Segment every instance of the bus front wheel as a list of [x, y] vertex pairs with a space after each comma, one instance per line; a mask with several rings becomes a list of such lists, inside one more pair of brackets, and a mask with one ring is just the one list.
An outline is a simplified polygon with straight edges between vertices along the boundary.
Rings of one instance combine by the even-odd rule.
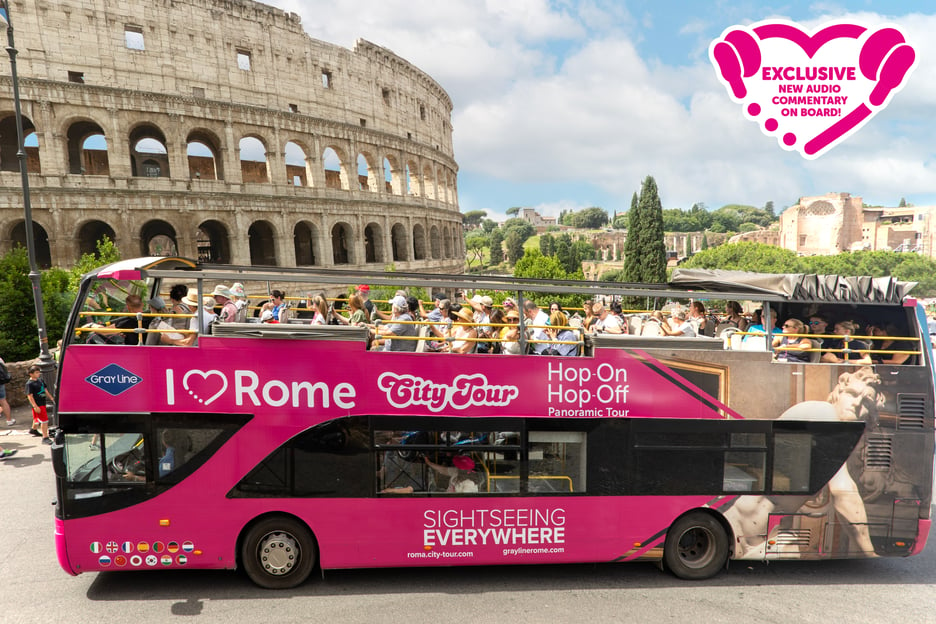
[[729, 539], [724, 527], [715, 517], [706, 513], [690, 513], [676, 520], [667, 532], [664, 549], [664, 561], [669, 570], [679, 578], [697, 580], [709, 578], [717, 574], [726, 563], [729, 552]]
[[283, 517], [271, 517], [263, 520], [250, 527], [243, 540], [241, 550], [241, 556], [244, 568], [249, 578], [260, 587], [271, 589], [286, 589], [296, 587], [306, 580], [314, 567], [317, 555], [314, 539], [306, 526], [293, 518]]

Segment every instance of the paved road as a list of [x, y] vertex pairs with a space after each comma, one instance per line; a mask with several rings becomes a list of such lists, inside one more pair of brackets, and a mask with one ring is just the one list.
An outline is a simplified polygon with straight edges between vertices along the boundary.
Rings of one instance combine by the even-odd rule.
[[[728, 571], [709, 581], [690, 583], [677, 580], [648, 564], [539, 566], [333, 571], [294, 590], [274, 592], [257, 589], [238, 572], [158, 571], [91, 573], [72, 578], [58, 567], [54, 554], [52, 508], [54, 493], [48, 447], [44, 447], [19, 424], [11, 431], [0, 426], [0, 446], [19, 449], [17, 457], [0, 464], [0, 623], [137, 623], [184, 621], [239, 623], [265, 622], [470, 623], [615, 622], [742, 622], [746, 623], [936, 622], [936, 530], [925, 553], [915, 558], [825, 562], [733, 563]], [[17, 421], [25, 422], [29, 412], [16, 410]]]

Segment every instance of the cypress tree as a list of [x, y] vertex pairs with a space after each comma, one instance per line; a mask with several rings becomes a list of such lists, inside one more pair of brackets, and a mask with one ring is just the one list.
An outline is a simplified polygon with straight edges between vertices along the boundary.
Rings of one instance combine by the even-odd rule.
[[500, 229], [495, 229], [490, 236], [490, 264], [495, 265], [502, 263], [504, 261], [503, 246], [503, 236]]
[[624, 267], [622, 271], [623, 281], [635, 283], [640, 281], [641, 270], [640, 261], [640, 252], [642, 219], [640, 213], [640, 204], [636, 191], [632, 197], [631, 207], [628, 214], [627, 229], [627, 236], [624, 247]]
[[638, 252], [641, 265], [639, 281], [643, 283], [666, 283], [666, 251], [664, 239], [663, 214], [656, 183], [652, 176], [647, 176], [643, 183], [639, 199], [641, 226], [640, 246]]

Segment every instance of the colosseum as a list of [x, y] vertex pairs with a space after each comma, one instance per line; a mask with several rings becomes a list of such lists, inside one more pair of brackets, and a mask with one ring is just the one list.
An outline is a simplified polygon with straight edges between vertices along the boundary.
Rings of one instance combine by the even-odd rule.
[[[246, 0], [10, 0], [10, 15], [14, 28], [38, 264], [68, 267], [105, 235], [114, 240], [123, 256], [177, 254], [215, 263], [291, 266], [393, 267], [397, 270], [463, 271], [464, 247], [452, 143], [451, 98], [430, 76], [389, 50], [360, 39], [352, 50], [310, 38], [297, 15]], [[26, 241], [9, 62], [0, 61], [0, 253]]]

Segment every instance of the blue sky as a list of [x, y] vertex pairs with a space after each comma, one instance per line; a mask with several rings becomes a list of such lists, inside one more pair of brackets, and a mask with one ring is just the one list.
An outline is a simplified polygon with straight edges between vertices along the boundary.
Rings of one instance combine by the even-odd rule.
[[[902, 197], [917, 205], [936, 205], [936, 44], [936, 6], [931, 2], [883, 2], [877, 1], [760, 3], [743, 0], [707, 2], [633, 0], [357, 0], [353, 3], [318, 0], [265, 0], [268, 4], [299, 14], [309, 36], [351, 48], [358, 37], [389, 48], [432, 75], [452, 96], [455, 150], [461, 211], [487, 210], [492, 218], [501, 218], [510, 206], [533, 206], [546, 215], [597, 205], [611, 212], [627, 210], [645, 175], [654, 175], [665, 208], [687, 208], [699, 201], [714, 209], [728, 203], [791, 205], [801, 197], [842, 191], [863, 197], [866, 203], [895, 206]], [[918, 65], [905, 87], [867, 126], [816, 160], [806, 161], [798, 153], [783, 151], [732, 103], [708, 59], [708, 46], [726, 27], [783, 17], [808, 28], [846, 17], [871, 28], [888, 22], [900, 26], [917, 52]]]

